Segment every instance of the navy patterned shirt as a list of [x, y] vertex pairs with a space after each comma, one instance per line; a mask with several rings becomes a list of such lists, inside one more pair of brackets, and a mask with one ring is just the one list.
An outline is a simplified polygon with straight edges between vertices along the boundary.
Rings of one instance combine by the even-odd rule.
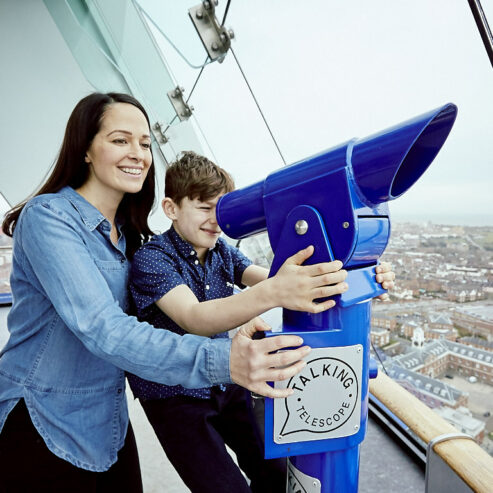
[[[186, 332], [156, 306], [155, 302], [178, 285], [187, 285], [195, 295], [199, 302], [226, 297], [233, 295], [234, 285], [241, 286], [241, 279], [244, 271], [252, 262], [237, 249], [220, 237], [214, 247], [208, 251], [203, 266], [199, 261], [193, 246], [181, 238], [172, 226], [168, 231], [160, 235], [156, 235], [136, 252], [132, 264], [130, 278], [130, 290], [139, 320], [148, 322], [157, 328], [170, 330], [183, 336]], [[146, 399], [156, 399], [184, 395], [205, 399], [210, 397], [210, 388], [188, 389], [181, 386], [168, 386], [144, 380], [128, 373], [127, 377], [135, 397]], [[228, 333], [221, 333], [211, 337], [228, 337]]]

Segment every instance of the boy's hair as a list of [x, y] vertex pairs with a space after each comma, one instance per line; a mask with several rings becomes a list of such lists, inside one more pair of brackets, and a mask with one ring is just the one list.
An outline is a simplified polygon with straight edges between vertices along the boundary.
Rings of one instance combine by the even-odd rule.
[[234, 182], [230, 174], [204, 156], [199, 155], [192, 151], [187, 151], [182, 154], [181, 158], [176, 161], [166, 170], [165, 183], [165, 196], [171, 198], [176, 204], [180, 205], [182, 199], [186, 197], [191, 200], [198, 199], [201, 201], [206, 201], [216, 196], [222, 192], [227, 193], [233, 191], [235, 187]]

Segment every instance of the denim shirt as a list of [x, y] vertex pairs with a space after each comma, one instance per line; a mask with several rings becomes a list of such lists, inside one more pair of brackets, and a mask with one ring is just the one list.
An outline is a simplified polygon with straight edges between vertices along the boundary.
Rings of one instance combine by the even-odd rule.
[[125, 314], [127, 302], [128, 261], [125, 256], [125, 240], [121, 233], [116, 247], [110, 240], [110, 224], [100, 212], [71, 188], [66, 187], [57, 193], [38, 196], [30, 200], [21, 213], [14, 234], [11, 286], [14, 302], [8, 317], [9, 340], [0, 354], [0, 432], [8, 415], [20, 398], [24, 399], [34, 425], [52, 452], [80, 468], [95, 471], [105, 471], [117, 460], [117, 453], [123, 444], [128, 423], [128, 413], [125, 392], [125, 370], [155, 382], [194, 388], [231, 382], [229, 371], [230, 339], [210, 339], [192, 335], [181, 336], [164, 330], [156, 330], [150, 325]]
[[[234, 285], [240, 286], [243, 273], [252, 263], [241, 251], [230, 245], [222, 238], [218, 238], [216, 245], [208, 251], [203, 265], [198, 259], [195, 249], [190, 243], [181, 238], [173, 226], [163, 234], [155, 236], [138, 250], [134, 256], [130, 273], [130, 291], [139, 320], [147, 321], [155, 327], [169, 330], [181, 335], [186, 333], [154, 303], [180, 284], [188, 286], [199, 302], [228, 297], [233, 295]], [[164, 385], [149, 381], [128, 373], [127, 377], [134, 396], [143, 399], [159, 399], [182, 395], [208, 400], [211, 394], [210, 387], [199, 389], [187, 389], [180, 385], [174, 386]], [[226, 331], [211, 336], [214, 338], [229, 337]]]

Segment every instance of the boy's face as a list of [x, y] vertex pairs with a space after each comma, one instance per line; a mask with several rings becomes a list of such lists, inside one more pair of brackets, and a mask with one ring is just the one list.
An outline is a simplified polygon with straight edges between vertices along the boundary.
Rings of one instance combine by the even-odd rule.
[[216, 197], [203, 202], [199, 198], [194, 199], [184, 198], [179, 205], [175, 203], [169, 198], [165, 198], [163, 202], [163, 207], [166, 214], [173, 222], [174, 227], [178, 234], [195, 248], [198, 258], [203, 261], [208, 250], [214, 247], [221, 233], [221, 230], [216, 219], [216, 204], [223, 193], [219, 193]]

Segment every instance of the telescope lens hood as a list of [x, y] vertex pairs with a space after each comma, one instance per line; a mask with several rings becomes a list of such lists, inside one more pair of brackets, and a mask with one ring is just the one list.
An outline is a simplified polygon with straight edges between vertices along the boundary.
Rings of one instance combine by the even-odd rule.
[[352, 150], [351, 161], [354, 177], [359, 189], [370, 204], [376, 205], [380, 203], [395, 199], [404, 193], [417, 181], [430, 165], [449, 135], [457, 114], [457, 107], [451, 103], [363, 139], [356, 141]]

